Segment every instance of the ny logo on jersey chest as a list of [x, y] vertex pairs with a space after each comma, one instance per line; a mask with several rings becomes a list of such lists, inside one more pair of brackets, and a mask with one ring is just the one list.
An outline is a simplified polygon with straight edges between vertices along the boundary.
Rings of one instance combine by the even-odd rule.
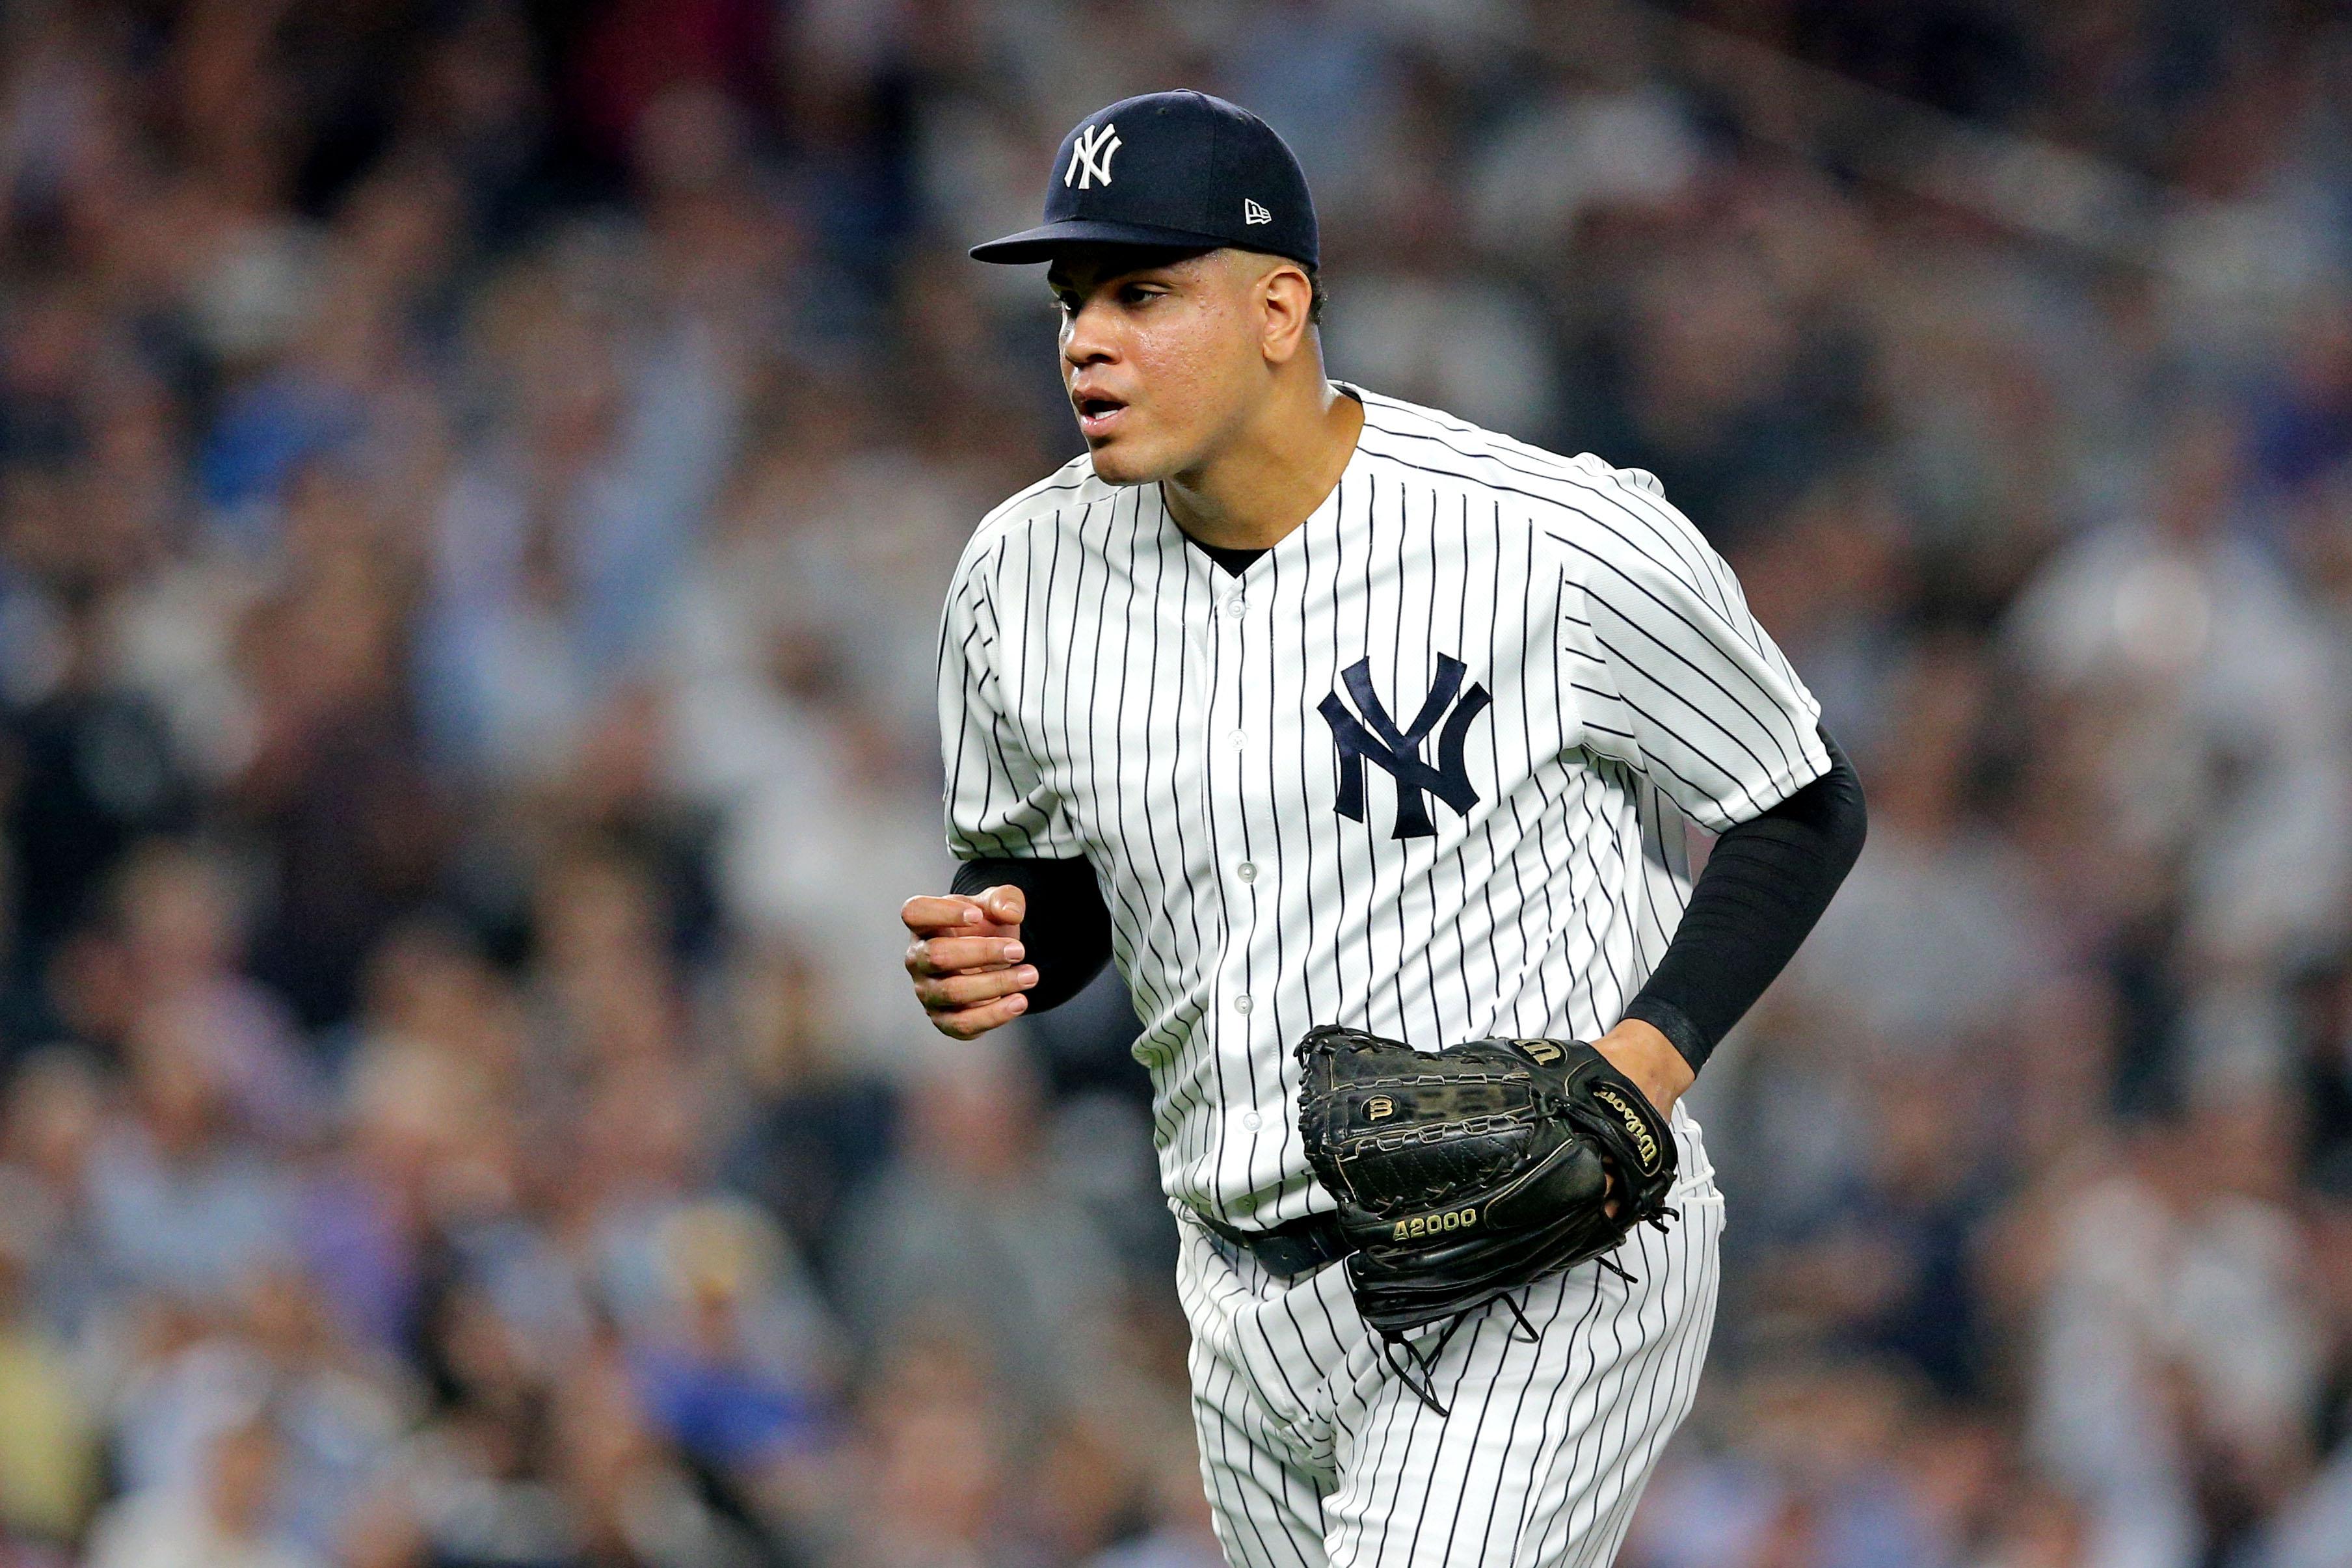
[[[1368, 760], [1389, 774], [1396, 784], [1395, 839], [1435, 836], [1425, 797], [1432, 793], [1461, 815], [1480, 799], [1469, 778], [1465, 753], [1469, 727], [1492, 700], [1483, 684], [1462, 689], [1466, 666], [1457, 659], [1440, 653], [1433, 685], [1411, 725], [1400, 729], [1373, 688], [1369, 657], [1344, 670], [1340, 681], [1354, 704], [1353, 713], [1336, 689], [1318, 707], [1332, 731], [1339, 753], [1338, 812], [1358, 821], [1366, 821], [1364, 764]], [[1423, 759], [1421, 748], [1443, 722], [1435, 766]]]

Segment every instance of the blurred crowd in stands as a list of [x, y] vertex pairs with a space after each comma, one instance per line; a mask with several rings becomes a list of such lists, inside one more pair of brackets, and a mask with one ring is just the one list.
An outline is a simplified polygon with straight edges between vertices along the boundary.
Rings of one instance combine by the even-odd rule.
[[1164, 1212], [1117, 984], [976, 1045], [933, 1036], [905, 989], [898, 902], [945, 885], [930, 680], [939, 593], [964, 535], [989, 506], [1075, 452], [1039, 277], [964, 262], [962, 246], [1031, 221], [1055, 144], [1077, 116], [1130, 91], [1200, 84], [1255, 108], [1295, 142], [1323, 210], [1336, 373], [1553, 446], [1651, 469], [1731, 559], [1864, 772], [1870, 847], [1815, 939], [1695, 1093], [1731, 1204], [1724, 1304], [1699, 1409], [1657, 1477], [1624, 1559], [1631, 1568], [2345, 1568], [2352, 1544], [2352, 26], [2326, 0], [1698, 0], [1675, 7], [1512, 0], [14, 0], [0, 8], [0, 1564], [7, 1568], [1209, 1568]]

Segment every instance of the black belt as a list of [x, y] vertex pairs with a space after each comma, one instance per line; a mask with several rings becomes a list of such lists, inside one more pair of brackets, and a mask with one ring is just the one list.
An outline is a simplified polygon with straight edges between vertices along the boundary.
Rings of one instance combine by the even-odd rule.
[[1249, 1253], [1267, 1272], [1285, 1281], [1349, 1255], [1359, 1248], [1346, 1237], [1335, 1215], [1325, 1213], [1306, 1216], [1268, 1230], [1244, 1230], [1195, 1212], [1194, 1217], [1213, 1234], [1235, 1248]]

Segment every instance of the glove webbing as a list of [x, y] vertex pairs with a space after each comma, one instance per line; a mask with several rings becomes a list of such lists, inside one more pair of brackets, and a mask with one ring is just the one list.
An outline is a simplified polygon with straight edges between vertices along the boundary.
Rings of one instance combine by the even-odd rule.
[[[1402, 1331], [1381, 1330], [1382, 1360], [1419, 1401], [1443, 1419], [1450, 1416], [1450, 1409], [1439, 1400], [1434, 1388], [1434, 1365], [1462, 1324], [1480, 1308], [1469, 1308], [1454, 1315], [1426, 1354]], [[1525, 1331], [1524, 1343], [1539, 1344], [1541, 1337], [1513, 1294], [1496, 1297], [1517, 1322], [1507, 1337], [1517, 1338], [1517, 1331]], [[1639, 1278], [1617, 1261], [1613, 1254], [1601, 1254], [1591, 1260], [1629, 1285], [1639, 1284]], [[1678, 1213], [1669, 1208], [1644, 1220], [1664, 1233]], [[1404, 1352], [1404, 1360], [1398, 1359], [1398, 1350]]]

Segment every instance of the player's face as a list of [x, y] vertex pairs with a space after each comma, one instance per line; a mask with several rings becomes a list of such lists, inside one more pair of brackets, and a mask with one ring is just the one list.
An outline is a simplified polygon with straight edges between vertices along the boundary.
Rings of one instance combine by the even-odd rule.
[[1065, 384], [1098, 476], [1109, 484], [1138, 484], [1173, 477], [1196, 468], [1242, 423], [1265, 382], [1262, 319], [1254, 286], [1263, 269], [1234, 251], [1175, 256], [1117, 247], [1079, 248], [1056, 258], [1047, 278], [1061, 314], [1061, 365]]

